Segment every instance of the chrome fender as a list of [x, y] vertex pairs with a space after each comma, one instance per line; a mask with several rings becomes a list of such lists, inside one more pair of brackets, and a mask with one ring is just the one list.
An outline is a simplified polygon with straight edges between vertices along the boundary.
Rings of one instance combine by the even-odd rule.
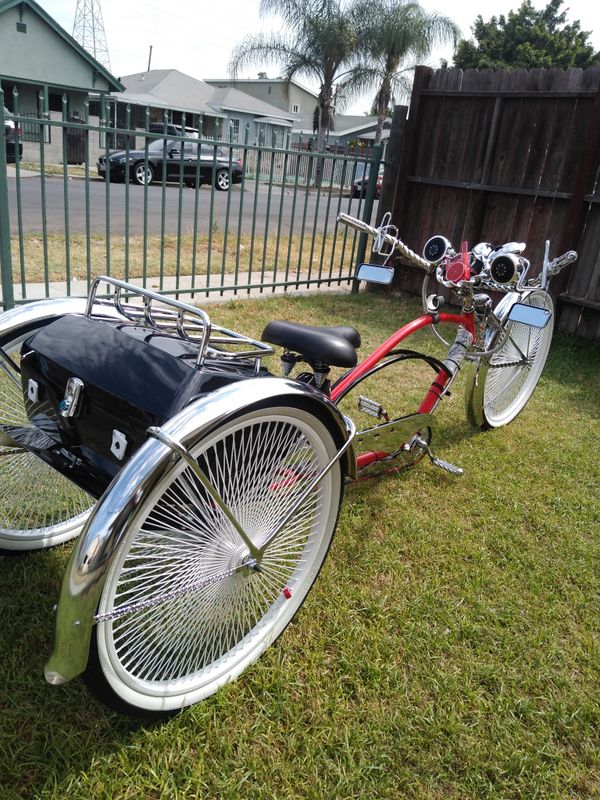
[[[54, 686], [64, 683], [86, 670], [94, 618], [109, 568], [119, 551], [119, 547], [129, 531], [133, 514], [171, 466], [174, 458], [178, 458], [168, 446], [155, 438], [149, 438], [124, 466], [95, 506], [79, 538], [66, 570], [56, 611], [56, 627], [53, 651], [45, 667], [45, 679]], [[339, 445], [348, 439], [348, 429], [340, 412], [326, 397], [307, 385], [280, 378], [254, 378], [228, 385], [191, 404], [169, 420], [160, 430], [187, 448], [239, 412], [269, 400], [285, 401], [300, 398], [306, 402], [330, 429]], [[352, 478], [355, 474], [355, 456], [351, 443], [343, 457], [342, 468]]]
[[[469, 360], [466, 366], [465, 395], [464, 396], [466, 417], [471, 426], [480, 427], [485, 423], [481, 411], [483, 407], [483, 390], [490, 360], [485, 357]], [[513, 305], [534, 292], [544, 291], [537, 288], [527, 292], [511, 292], [503, 296], [494, 310], [494, 314], [500, 322], [504, 324]], [[485, 344], [491, 346], [493, 342], [486, 330]]]
[[[70, 297], [66, 298], [55, 298], [37, 301], [17, 306], [0, 314], [0, 347], [3, 341], [14, 340], [22, 333], [24, 339], [33, 330], [43, 324], [47, 324], [68, 314], [84, 315], [87, 305], [87, 298], [82, 298]], [[123, 319], [114, 307], [106, 305], [102, 307], [100, 316]]]

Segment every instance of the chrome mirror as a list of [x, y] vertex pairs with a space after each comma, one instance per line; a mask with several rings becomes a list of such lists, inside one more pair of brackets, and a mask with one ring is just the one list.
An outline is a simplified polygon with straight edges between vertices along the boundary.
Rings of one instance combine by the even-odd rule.
[[394, 268], [373, 264], [363, 263], [358, 268], [355, 275], [355, 280], [363, 280], [368, 282], [386, 285], [390, 284], [393, 278], [394, 272]]
[[522, 303], [515, 303], [510, 310], [508, 317], [509, 320], [538, 328], [544, 328], [548, 323], [552, 317], [552, 313], [549, 309], [532, 306]]

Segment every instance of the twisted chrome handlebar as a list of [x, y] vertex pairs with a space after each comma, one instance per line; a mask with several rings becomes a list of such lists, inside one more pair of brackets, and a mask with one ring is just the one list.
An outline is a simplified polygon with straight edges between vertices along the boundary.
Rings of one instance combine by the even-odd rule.
[[[398, 237], [390, 234], [386, 229], [392, 227], [388, 225], [377, 228], [373, 227], [362, 221], [344, 213], [338, 214], [338, 221], [346, 225], [362, 232], [370, 235], [376, 239], [376, 244], [387, 244], [392, 248], [392, 252], [396, 252], [400, 255], [404, 257], [412, 263], [428, 272], [432, 271], [433, 265], [406, 246]], [[375, 250], [379, 250], [382, 248], [373, 246]]]
[[[442, 243], [444, 248], [433, 261], [420, 256], [405, 245], [397, 235], [397, 228], [389, 224], [390, 214], [385, 215], [381, 226], [376, 228], [347, 214], [339, 213], [338, 221], [374, 238], [373, 251], [389, 258], [394, 252], [430, 274], [435, 272], [436, 280], [445, 287], [455, 289], [464, 289], [471, 292], [478, 287], [504, 292], [525, 292], [538, 287], [546, 289], [551, 278], [577, 259], [577, 253], [571, 250], [549, 261], [549, 241], [546, 242], [542, 273], [539, 277], [527, 280], [530, 262], [521, 255], [526, 243], [511, 242], [498, 247], [485, 243], [478, 244], [469, 252], [464, 244], [462, 253], [456, 253], [452, 248], [449, 241], [443, 237], [433, 237], [428, 241], [438, 240], [437, 245]], [[459, 262], [456, 277], [448, 275], [450, 262]], [[508, 271], [509, 277], [504, 281], [501, 267]], [[389, 252], [383, 252], [384, 245], [389, 245]], [[460, 261], [464, 267], [461, 274]], [[472, 268], [475, 263], [479, 269]]]

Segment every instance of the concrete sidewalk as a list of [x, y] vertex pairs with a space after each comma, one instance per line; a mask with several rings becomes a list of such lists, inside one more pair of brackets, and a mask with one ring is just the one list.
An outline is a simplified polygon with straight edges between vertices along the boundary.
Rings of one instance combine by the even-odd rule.
[[[309, 276], [307, 272], [299, 274], [299, 288], [281, 286], [271, 287], [267, 286], [238, 290], [237, 294], [229, 288], [235, 285], [235, 275], [227, 272], [223, 277], [223, 294], [221, 294], [221, 284], [216, 282], [220, 275], [213, 274], [210, 288], [216, 287], [210, 291], [206, 292], [206, 275], [195, 275], [194, 296], [187, 292], [181, 295], [179, 299], [198, 305], [215, 302], [222, 302], [238, 298], [264, 298], [275, 295], [287, 294], [293, 296], [301, 296], [318, 291], [322, 292], [349, 293], [352, 287], [352, 281], [346, 279], [342, 282], [333, 282], [329, 286], [325, 280], [320, 286], [315, 283], [307, 285], [306, 281], [318, 279], [318, 269]], [[159, 277], [149, 277], [146, 282], [146, 289], [173, 294], [178, 290], [184, 291], [192, 288], [192, 276], [180, 276], [179, 281], [173, 276], [165, 276], [161, 283]], [[32, 301], [47, 297], [45, 283], [27, 283], [25, 299]], [[67, 297], [67, 283], [62, 281], [50, 281], [48, 297]], [[70, 296], [87, 296], [88, 290], [86, 280], [72, 280], [70, 290]], [[239, 273], [237, 285], [250, 283], [255, 284], [260, 283], [261, 271], [255, 269], [250, 277], [247, 272]], [[283, 272], [279, 270], [276, 277], [272, 271], [264, 273], [264, 283], [282, 282], [284, 278]], [[13, 289], [15, 301], [24, 300], [21, 284], [13, 284]], [[143, 279], [133, 278], [128, 282], [136, 286], [143, 286]], [[296, 276], [289, 275], [291, 279], [296, 280]]]

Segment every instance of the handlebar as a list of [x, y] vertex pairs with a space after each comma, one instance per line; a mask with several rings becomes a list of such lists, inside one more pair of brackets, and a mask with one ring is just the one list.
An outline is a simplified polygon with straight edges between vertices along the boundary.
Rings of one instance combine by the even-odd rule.
[[407, 247], [398, 237], [392, 235], [384, 229], [390, 226], [383, 228], [375, 228], [362, 221], [344, 213], [338, 214], [338, 221], [348, 226], [374, 237], [376, 241], [373, 249], [380, 250], [383, 243], [390, 245], [393, 251], [396, 251], [412, 263], [428, 272], [432, 272], [432, 264]]
[[[507, 292], [514, 291], [523, 292], [539, 286], [546, 290], [550, 278], [577, 259], [577, 253], [571, 250], [548, 261], [549, 242], [547, 242], [542, 274], [536, 278], [527, 279], [530, 262], [521, 255], [526, 243], [511, 242], [496, 248], [487, 242], [476, 246], [470, 252], [465, 242], [460, 253], [456, 253], [448, 240], [441, 236], [433, 236], [425, 246], [425, 256], [430, 245], [433, 255], [428, 259], [420, 256], [405, 245], [397, 235], [397, 229], [389, 223], [390, 213], [386, 214], [380, 227], [376, 228], [358, 219], [344, 213], [339, 213], [338, 221], [374, 238], [373, 251], [389, 257], [394, 251], [429, 274], [435, 271], [437, 281], [446, 287], [473, 291], [477, 287], [486, 287], [493, 290]], [[383, 252], [384, 245], [389, 245], [389, 252]]]

